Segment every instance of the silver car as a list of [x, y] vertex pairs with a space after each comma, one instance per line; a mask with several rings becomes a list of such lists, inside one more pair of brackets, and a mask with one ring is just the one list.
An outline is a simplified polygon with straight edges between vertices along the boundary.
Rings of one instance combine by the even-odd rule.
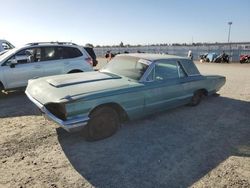
[[67, 43], [52, 42], [50, 43], [31, 43], [20, 48], [15, 48], [8, 51], [0, 56], [0, 90], [7, 90], [21, 88], [26, 86], [29, 79], [46, 76], [62, 74], [71, 73], [93, 71], [93, 63], [92, 59], [88, 53], [81, 47], [75, 44]]
[[[1, 39], [0, 40], [0, 52], [1, 52], [8, 50], [15, 48], [14, 47], [11, 43], [5, 40]], [[1, 53], [0, 54], [1, 56]]]

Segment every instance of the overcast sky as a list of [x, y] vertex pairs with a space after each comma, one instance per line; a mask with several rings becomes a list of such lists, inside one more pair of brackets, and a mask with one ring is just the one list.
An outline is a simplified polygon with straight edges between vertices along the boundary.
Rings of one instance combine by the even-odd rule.
[[91, 43], [95, 45], [109, 45], [118, 44], [122, 41], [126, 44], [177, 43], [206, 42], [227, 42], [228, 32], [228, 22], [232, 21], [231, 41], [250, 41], [250, 0], [243, 0], [239, 1], [235, 0], [188, 0], [190, 1], [179, 0], [79, 0], [0, 0], [0, 8], [1, 12], [0, 23], [0, 39], [6, 39], [18, 46], [29, 42], [46, 41], [71, 41], [80, 44]]

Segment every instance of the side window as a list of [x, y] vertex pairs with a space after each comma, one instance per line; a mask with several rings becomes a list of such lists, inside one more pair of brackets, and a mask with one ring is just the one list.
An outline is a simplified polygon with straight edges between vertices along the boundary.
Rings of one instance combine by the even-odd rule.
[[28, 63], [39, 62], [41, 61], [41, 48], [33, 48], [25, 50], [25, 53], [27, 57], [27, 61]]
[[2, 47], [4, 50], [8, 50], [12, 48], [8, 43], [4, 42], [2, 43]]
[[63, 50], [63, 58], [66, 59], [79, 57], [83, 55], [81, 51], [79, 49], [71, 47], [64, 47]]
[[172, 61], [172, 62], [164, 60], [161, 60], [156, 63], [154, 68], [150, 73], [147, 79], [147, 81], [151, 81], [155, 80], [157, 81], [161, 81], [178, 78], [183, 77], [185, 77], [185, 73], [184, 72], [180, 66], [177, 62], [178, 61]]
[[58, 47], [57, 49], [58, 59], [63, 59], [64, 57], [63, 56], [63, 52], [64, 48], [62, 47]]
[[167, 63], [163, 61], [158, 61], [160, 62], [156, 63], [155, 68], [155, 80], [166, 80], [170, 79], [179, 78], [177, 63], [178, 62], [167, 62]]
[[39, 62], [41, 59], [41, 49], [39, 48], [28, 48], [30, 49], [25, 49], [18, 52], [6, 62], [6, 65], [9, 65], [11, 60], [14, 59], [16, 59], [17, 63], [20, 64], [24, 64], [28, 63]]
[[146, 79], [146, 81], [154, 81], [155, 79], [155, 68], [153, 68]]
[[24, 49], [26, 50], [22, 50], [17, 53], [16, 52], [15, 58], [18, 64], [23, 64], [28, 63], [29, 55], [31, 55], [29, 49]]
[[43, 48], [43, 50], [42, 61], [46, 61], [55, 60], [57, 59], [56, 50], [56, 48], [54, 47], [47, 47]]
[[179, 77], [182, 78], [186, 77], [187, 76], [182, 67], [181, 66], [180, 62], [178, 61], [177, 65]]

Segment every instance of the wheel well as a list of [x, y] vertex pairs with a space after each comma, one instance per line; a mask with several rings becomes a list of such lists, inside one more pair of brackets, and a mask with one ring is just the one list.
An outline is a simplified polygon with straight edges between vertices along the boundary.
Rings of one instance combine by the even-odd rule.
[[119, 116], [120, 121], [123, 122], [124, 122], [129, 119], [127, 114], [126, 112], [119, 104], [115, 103], [105, 103], [107, 104], [102, 104], [98, 106], [91, 110], [90, 114], [94, 112], [96, 110], [100, 108], [105, 106], [106, 107], [110, 107], [116, 111]]
[[2, 89], [3, 91], [5, 89], [4, 86], [0, 80], [0, 93]]
[[197, 92], [201, 92], [204, 96], [208, 96], [208, 91], [204, 88], [194, 91]]
[[75, 69], [70, 71], [69, 70], [68, 74], [73, 73], [79, 73], [84, 71], [77, 69]]

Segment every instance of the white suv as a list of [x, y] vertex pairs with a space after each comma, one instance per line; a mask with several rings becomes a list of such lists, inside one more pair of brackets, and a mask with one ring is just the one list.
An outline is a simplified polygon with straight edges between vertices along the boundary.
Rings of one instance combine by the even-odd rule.
[[66, 43], [53, 42], [49, 43], [31, 43], [21, 48], [15, 48], [8, 51], [0, 56], [0, 90], [7, 90], [21, 88], [26, 86], [29, 79], [46, 76], [61, 74], [81, 72], [89, 71], [93, 71], [93, 62], [89, 54], [81, 47], [75, 44], [71, 43]]

